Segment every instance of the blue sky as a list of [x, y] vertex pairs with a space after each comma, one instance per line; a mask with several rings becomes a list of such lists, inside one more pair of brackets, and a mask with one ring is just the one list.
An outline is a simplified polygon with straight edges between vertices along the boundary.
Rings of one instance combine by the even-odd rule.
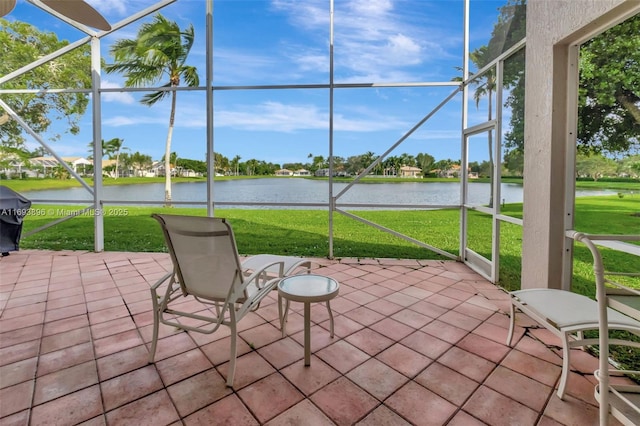
[[[463, 33], [463, 0], [335, 0], [334, 62], [335, 83], [447, 82], [460, 73], [456, 68], [462, 65]], [[329, 0], [217, 0], [214, 6], [214, 86], [247, 85], [329, 84]], [[214, 96], [215, 150], [231, 159], [238, 154], [243, 162], [253, 158], [278, 164], [309, 161], [308, 154], [329, 156], [329, 91], [325, 89], [265, 90], [216, 91]], [[451, 87], [338, 88], [334, 92], [334, 154], [345, 158], [371, 151], [378, 155], [383, 153], [455, 89]], [[104, 93], [102, 97], [103, 139], [120, 138], [131, 152], [140, 151], [159, 161], [163, 154], [168, 127], [170, 104], [168, 98], [150, 108], [138, 103], [143, 93]], [[439, 159], [460, 157], [460, 114], [462, 97], [459, 95], [389, 155], [428, 153]], [[180, 92], [172, 148], [180, 158], [204, 159], [206, 148], [205, 92]], [[183, 27], [194, 24], [196, 39], [188, 63], [197, 67], [204, 87], [205, 67], [205, 2], [201, 0], [179, 0], [161, 10], [163, 14]], [[83, 33], [30, 4], [20, 0], [18, 6], [7, 18], [23, 20], [71, 41], [83, 38]], [[471, 49], [487, 43], [503, 1], [471, 0]], [[113, 24], [153, 4], [146, 0], [87, 0]], [[82, 120], [82, 132], [78, 135], [66, 134], [52, 145], [61, 156], [89, 155], [87, 145], [92, 139], [90, 113]], [[134, 38], [141, 21], [137, 21], [101, 39], [103, 56], [110, 63], [109, 45], [122, 38]], [[469, 124], [479, 123], [487, 118], [486, 106], [470, 107]], [[102, 85], [109, 88], [122, 87], [123, 76], [102, 73]], [[477, 143], [478, 151], [471, 154], [471, 161], [485, 159], [484, 143]], [[65, 130], [57, 125], [55, 131]]]

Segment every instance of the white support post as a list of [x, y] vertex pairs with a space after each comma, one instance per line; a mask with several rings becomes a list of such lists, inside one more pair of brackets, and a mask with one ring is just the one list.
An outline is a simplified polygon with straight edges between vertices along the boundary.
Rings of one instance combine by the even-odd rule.
[[96, 37], [91, 37], [91, 62], [92, 84], [92, 115], [93, 119], [94, 177], [94, 186], [93, 190], [94, 206], [94, 248], [95, 252], [102, 252], [104, 249], [104, 220], [102, 212], [103, 208], [102, 203], [103, 196], [102, 167], [102, 140], [101, 125], [102, 121], [101, 108], [101, 98], [100, 94], [101, 78], [100, 76], [101, 68], [100, 38]]

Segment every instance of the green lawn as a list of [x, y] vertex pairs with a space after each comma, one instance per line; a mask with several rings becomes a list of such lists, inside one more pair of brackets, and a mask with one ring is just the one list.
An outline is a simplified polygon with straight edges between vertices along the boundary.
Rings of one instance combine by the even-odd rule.
[[[228, 218], [233, 225], [240, 253], [247, 255], [267, 252], [312, 257], [325, 257], [329, 256], [328, 212], [320, 210], [268, 210], [218, 209], [215, 215]], [[105, 251], [163, 252], [165, 248], [159, 226], [150, 216], [153, 212], [177, 214], [206, 215], [205, 210], [200, 208], [124, 207], [105, 207]], [[340, 214], [334, 213], [334, 257], [444, 259], [443, 256]], [[459, 238], [459, 210], [452, 209], [429, 211], [362, 211], [353, 213], [361, 217], [458, 256]], [[640, 194], [633, 197], [586, 197], [577, 199], [576, 229], [584, 232], [621, 234], [640, 229], [640, 217], [633, 214], [640, 212]], [[93, 216], [85, 214], [28, 237], [22, 237], [21, 248], [52, 249], [93, 250]], [[522, 229], [518, 226], [502, 222], [500, 233], [500, 285], [509, 290], [519, 289], [521, 263]], [[469, 247], [487, 258], [491, 258], [491, 217], [476, 211], [469, 215]], [[575, 251], [574, 273], [574, 288], [581, 293], [594, 296], [590, 254], [586, 248], [578, 246]], [[72, 206], [34, 205], [24, 224], [23, 235], [79, 207]], [[623, 254], [606, 250], [604, 260], [616, 267], [627, 265], [634, 260]], [[522, 217], [522, 204], [505, 205], [502, 213], [515, 217]]]

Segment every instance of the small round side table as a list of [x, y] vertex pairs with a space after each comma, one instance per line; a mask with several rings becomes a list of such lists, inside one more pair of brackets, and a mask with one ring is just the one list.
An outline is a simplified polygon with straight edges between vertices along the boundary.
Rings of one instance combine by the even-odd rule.
[[[335, 280], [329, 277], [315, 274], [301, 274], [287, 277], [281, 280], [278, 285], [278, 305], [283, 337], [286, 335], [286, 323], [290, 301], [300, 302], [304, 303], [304, 330], [305, 366], [310, 366], [310, 304], [316, 302], [326, 302], [330, 320], [330, 336], [334, 338], [334, 322], [332, 312], [330, 306], [330, 300], [336, 297], [339, 291], [339, 283]], [[284, 315], [282, 312], [282, 298], [285, 298], [285, 308]]]

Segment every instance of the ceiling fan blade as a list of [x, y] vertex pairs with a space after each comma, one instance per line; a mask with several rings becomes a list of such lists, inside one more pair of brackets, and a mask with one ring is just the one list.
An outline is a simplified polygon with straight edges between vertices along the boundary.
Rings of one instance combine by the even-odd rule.
[[102, 15], [86, 2], [82, 0], [41, 0], [42, 3], [62, 15], [84, 25], [101, 30], [107, 31], [111, 30], [111, 26]]
[[2, 17], [10, 13], [14, 8], [17, 0], [0, 0], [0, 17]]

